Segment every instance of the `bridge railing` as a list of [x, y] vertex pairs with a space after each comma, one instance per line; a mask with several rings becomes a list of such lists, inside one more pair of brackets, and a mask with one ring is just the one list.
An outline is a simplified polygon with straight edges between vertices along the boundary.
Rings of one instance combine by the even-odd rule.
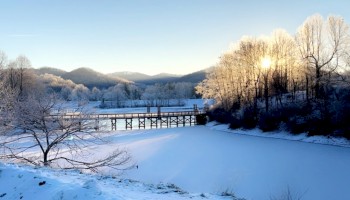
[[56, 115], [67, 119], [72, 118], [96, 119], [117, 119], [138, 118], [149, 118], [170, 117], [191, 116], [193, 116], [205, 113], [201, 111], [177, 111], [179, 112], [174, 112], [146, 113], [124, 113], [104, 114], [84, 114], [76, 112], [76, 113], [56, 114], [51, 115], [54, 116]]

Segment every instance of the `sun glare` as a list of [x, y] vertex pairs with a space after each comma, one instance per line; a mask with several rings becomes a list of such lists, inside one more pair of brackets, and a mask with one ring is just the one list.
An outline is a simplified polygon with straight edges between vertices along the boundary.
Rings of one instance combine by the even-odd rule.
[[267, 68], [266, 69], [270, 67], [271, 65], [271, 59], [267, 57], [266, 57], [262, 59], [261, 63], [263, 68]]

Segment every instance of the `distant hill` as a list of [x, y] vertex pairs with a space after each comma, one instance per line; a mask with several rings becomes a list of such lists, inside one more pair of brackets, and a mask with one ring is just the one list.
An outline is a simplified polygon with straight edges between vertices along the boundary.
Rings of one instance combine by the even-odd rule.
[[122, 78], [131, 81], [135, 82], [147, 80], [151, 79], [152, 76], [137, 72], [129, 72], [125, 71], [123, 72], [118, 72], [107, 74], [111, 77], [118, 78]]
[[60, 69], [49, 67], [43, 67], [38, 69], [34, 69], [35, 73], [39, 75], [46, 74], [50, 74], [64, 78], [62, 79], [70, 80], [77, 84], [83, 84], [90, 89], [96, 87], [102, 89], [107, 88], [121, 82], [133, 82], [140, 85], [152, 85], [156, 83], [164, 84], [170, 82], [188, 82], [196, 84], [205, 79], [207, 72], [210, 68], [182, 76], [173, 74], [165, 73], [161, 73], [153, 76], [137, 72], [126, 72], [128, 71], [111, 73], [106, 75], [93, 70], [89, 68], [79, 68], [70, 72], [65, 71]]
[[158, 83], [163, 83], [176, 82], [176, 80], [180, 77], [182, 76], [171, 74], [165, 73], [161, 73], [156, 75], [151, 76], [151, 79], [142, 81], [142, 82], [140, 83], [149, 85], [153, 84]]
[[177, 75], [165, 73], [162, 73], [155, 75], [152, 76], [136, 72], [127, 72], [123, 71], [125, 72], [117, 72], [109, 74], [107, 74], [111, 77], [116, 78], [120, 78], [128, 80], [136, 83], [141, 84], [149, 85], [157, 83], [163, 83], [172, 82], [177, 81], [175, 80], [181, 76]]
[[198, 83], [202, 81], [206, 78], [207, 70], [206, 68], [205, 70], [201, 70], [187, 75], [185, 75], [181, 77], [176, 80], [178, 82], [189, 82], [197, 84]]
[[51, 74], [57, 76], [61, 76], [66, 73], [68, 72], [65, 71], [60, 69], [49, 67], [41, 67], [43, 68], [35, 69], [35, 73], [38, 75], [47, 74]]
[[211, 69], [210, 68], [202, 70], [190, 74], [184, 75], [183, 76], [165, 73], [162, 73], [155, 75], [152, 76], [141, 73], [135, 72], [117, 72], [109, 74], [107, 74], [111, 77], [116, 78], [121, 78], [134, 82], [138, 84], [151, 85], [157, 83], [179, 82], [188, 82], [196, 84], [200, 82], [206, 78], [207, 71]]
[[77, 69], [72, 71], [64, 74], [60, 77], [71, 80], [75, 83], [78, 84], [83, 84], [87, 87], [91, 89], [91, 88], [96, 87], [101, 89], [110, 87], [115, 85], [119, 82], [128, 82], [124, 79], [118, 78], [114, 78], [104, 74], [100, 73], [88, 68], [79, 68]]

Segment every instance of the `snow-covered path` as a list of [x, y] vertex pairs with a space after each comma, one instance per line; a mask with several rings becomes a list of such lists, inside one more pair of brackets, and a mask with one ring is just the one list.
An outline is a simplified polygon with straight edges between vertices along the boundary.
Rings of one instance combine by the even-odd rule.
[[279, 196], [288, 189], [296, 196], [303, 196], [302, 200], [307, 199], [327, 200], [332, 199], [350, 199], [350, 192], [348, 188], [350, 184], [350, 148], [307, 143], [302, 142], [242, 135], [214, 130], [210, 127], [198, 126], [173, 129], [126, 131], [113, 137], [114, 142], [128, 148], [133, 156], [139, 167], [127, 172], [124, 177], [138, 180], [147, 183], [173, 183], [190, 192], [201, 192], [220, 193], [226, 190], [234, 192], [237, 196], [253, 200], [261, 200], [268, 199], [272, 196]]

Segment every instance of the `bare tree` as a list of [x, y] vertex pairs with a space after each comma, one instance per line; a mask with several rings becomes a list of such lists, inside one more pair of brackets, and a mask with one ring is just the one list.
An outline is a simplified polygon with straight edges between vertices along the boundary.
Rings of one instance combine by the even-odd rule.
[[3, 70], [6, 65], [7, 61], [7, 58], [6, 54], [2, 51], [0, 51], [0, 70]]
[[102, 94], [103, 96], [102, 92], [98, 89], [99, 88], [93, 87], [92, 91], [91, 89], [90, 100], [95, 101], [101, 100], [102, 98]]
[[10, 127], [11, 120], [13, 115], [12, 114], [13, 107], [14, 93], [12, 89], [8, 87], [7, 88], [6, 76], [7, 78], [6, 68], [8, 64], [7, 56], [4, 52], [0, 51], [0, 123], [0, 133], [1, 133], [9, 129]]
[[268, 44], [266, 40], [255, 38], [243, 38], [231, 49], [221, 56], [219, 62], [207, 76], [208, 77], [196, 87], [196, 92], [203, 95], [204, 98], [214, 98], [217, 102], [221, 104], [224, 109], [228, 110], [232, 109], [233, 105], [239, 104], [253, 105], [256, 111], [257, 107], [257, 100], [260, 95], [260, 88], [262, 81], [261, 59], [268, 54]]
[[305, 192], [300, 194], [294, 191], [293, 192], [289, 186], [288, 186], [286, 190], [284, 191], [283, 192], [281, 195], [276, 197], [277, 196], [272, 196], [271, 195], [270, 200], [302, 200], [304, 195], [307, 193], [307, 190], [303, 191]]
[[89, 119], [88, 114], [82, 108], [78, 108], [68, 115], [55, 96], [48, 96], [43, 93], [37, 94], [30, 96], [27, 100], [18, 103], [15, 111], [15, 120], [12, 131], [5, 132], [2, 136], [0, 146], [2, 150], [0, 158], [8, 160], [18, 161], [36, 165], [41, 165], [71, 169], [78, 169], [96, 171], [103, 167], [108, 167], [116, 169], [121, 169], [126, 166], [130, 161], [130, 156], [126, 151], [117, 149], [105, 157], [101, 156], [95, 159], [90, 159], [94, 155], [87, 149], [93, 144], [105, 144], [100, 133], [94, 131], [94, 120]]
[[301, 57], [304, 61], [306, 69], [307, 78], [308, 80], [308, 74], [315, 80], [314, 87], [315, 97], [320, 98], [323, 88], [322, 81], [330, 76], [324, 76], [328, 73], [332, 73], [338, 69], [342, 62], [341, 61], [348, 51], [350, 38], [349, 37], [349, 27], [345, 22], [343, 18], [334, 16], [329, 16], [325, 21], [319, 13], [308, 18], [299, 29], [297, 34], [296, 39]]
[[23, 94], [24, 86], [25, 80], [24, 82], [25, 76], [25, 72], [31, 67], [31, 63], [29, 59], [23, 55], [19, 56], [18, 56], [15, 62], [17, 66], [16, 65], [18, 76], [19, 92], [19, 96], [22, 96]]
[[21, 100], [25, 100], [25, 96], [29, 94], [36, 86], [37, 88], [37, 82], [36, 75], [32, 72], [34, 71], [30, 70], [31, 66], [29, 59], [24, 56], [18, 56], [16, 60], [10, 62], [4, 66], [3, 72], [1, 76], [4, 87], [8, 87], [16, 98], [18, 100], [23, 99]]

